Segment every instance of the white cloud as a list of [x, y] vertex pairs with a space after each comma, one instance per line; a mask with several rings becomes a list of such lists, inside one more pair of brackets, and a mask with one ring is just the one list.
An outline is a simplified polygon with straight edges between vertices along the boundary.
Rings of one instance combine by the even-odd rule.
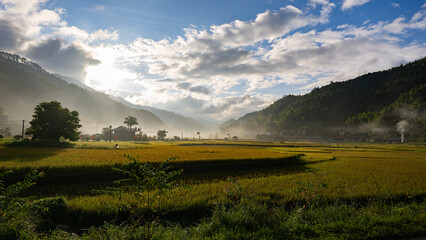
[[[280, 11], [267, 11], [258, 15], [254, 21], [244, 21], [236, 20], [230, 23], [217, 26], [211, 26], [210, 30], [212, 34], [211, 38], [224, 44], [232, 46], [239, 46], [250, 45], [262, 40], [273, 40], [273, 39], [286, 34], [295, 29], [311, 24], [316, 24], [318, 20], [302, 17], [302, 11], [295, 7], [291, 6], [280, 8]], [[201, 35], [207, 35], [204, 31]]]
[[400, 8], [400, 4], [396, 3], [392, 3], [394, 2], [391, 3], [392, 7], [396, 8]]
[[318, 4], [322, 6], [320, 18], [319, 17], [320, 23], [324, 23], [328, 22], [329, 15], [330, 15], [335, 5], [334, 3], [330, 3], [329, 0], [309, 0], [308, 3], [308, 5], [313, 6], [311, 7], [316, 8]]
[[407, 21], [404, 17], [400, 17], [396, 19], [390, 23], [383, 24], [383, 30], [389, 33], [398, 34], [402, 34], [404, 33], [408, 30], [417, 29], [415, 30], [420, 30], [422, 31], [426, 29], [426, 9], [421, 9], [421, 10], [413, 15], [411, 19]]
[[103, 5], [99, 5], [95, 4], [94, 7], [95, 10], [98, 11], [102, 12], [106, 10], [106, 7]]
[[369, 2], [371, 0], [343, 0], [343, 3], [341, 8], [344, 12], [345, 11], [357, 6], [363, 5]]
[[62, 9], [55, 9], [51, 10], [47, 9], [40, 9], [45, 1], [27, 0], [29, 1], [9, 0], [1, 0], [0, 2], [3, 6], [3, 8], [0, 8], [0, 19], [17, 29], [15, 31], [26, 38], [33, 38], [39, 35], [41, 30], [46, 26], [59, 25], [61, 24], [60, 19], [60, 15], [65, 11]]
[[89, 41], [102, 40], [114, 40], [114, 41], [118, 40], [119, 36], [118, 32], [117, 30], [113, 30], [111, 33], [108, 29], [99, 29], [90, 34], [90, 36]]

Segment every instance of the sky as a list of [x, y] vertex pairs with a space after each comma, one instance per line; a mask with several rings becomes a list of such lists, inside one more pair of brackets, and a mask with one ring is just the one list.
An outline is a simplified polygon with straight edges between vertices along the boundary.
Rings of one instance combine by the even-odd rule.
[[426, 56], [426, 1], [420, 0], [304, 0], [219, 0], [215, 1], [199, 0], [122, 0], [118, 1], [66, 0], [0, 0], [0, 50], [17, 54], [36, 62], [48, 71], [75, 78], [99, 91], [122, 97], [133, 103], [167, 110], [198, 119], [206, 123], [219, 123], [266, 107], [287, 94], [306, 94], [315, 87], [321, 87], [331, 82], [344, 81], [368, 73], [387, 69], [419, 59]]

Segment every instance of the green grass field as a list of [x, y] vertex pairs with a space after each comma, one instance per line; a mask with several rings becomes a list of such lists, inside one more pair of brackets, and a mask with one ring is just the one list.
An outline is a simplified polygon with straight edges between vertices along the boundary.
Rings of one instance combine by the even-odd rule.
[[[194, 238], [233, 239], [280, 239], [282, 235], [290, 239], [319, 238], [355, 239], [402, 238], [426, 235], [426, 149], [425, 145], [405, 144], [351, 144], [281, 143], [246, 141], [201, 141], [197, 142], [183, 142], [119, 143], [120, 149], [114, 149], [110, 143], [76, 143], [74, 148], [37, 148], [0, 146], [0, 170], [14, 170], [6, 181], [10, 183], [22, 178], [26, 172], [35, 168], [45, 171], [45, 176], [24, 195], [34, 195], [36, 199], [62, 198], [65, 202], [66, 209], [62, 220], [56, 224], [67, 227], [56, 229], [52, 235], [37, 235], [37, 238], [47, 237], [70, 238], [70, 232], [79, 232], [81, 237], [105, 239], [105, 234], [124, 234], [146, 236], [143, 220], [145, 216], [156, 216], [150, 237], [161, 239], [170, 236], [180, 239]], [[110, 169], [129, 161], [124, 155], [136, 157], [142, 162], [157, 164], [171, 157], [178, 157], [170, 163], [177, 169], [184, 169], [178, 180], [181, 186], [157, 195], [154, 189], [135, 194], [131, 192], [112, 195], [93, 190], [102, 190], [115, 185], [111, 182], [121, 177]], [[126, 222], [129, 227], [118, 226], [121, 222]], [[237, 225], [239, 221], [246, 221], [247, 225]], [[230, 224], [237, 224], [233, 229], [226, 228]], [[139, 224], [134, 224], [134, 218], [139, 218]], [[104, 225], [106, 221], [114, 224]]]

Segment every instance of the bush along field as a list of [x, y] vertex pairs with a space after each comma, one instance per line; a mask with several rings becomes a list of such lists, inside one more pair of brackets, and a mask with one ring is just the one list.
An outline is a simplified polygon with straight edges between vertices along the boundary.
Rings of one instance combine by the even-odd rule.
[[47, 148], [19, 146], [0, 146], [0, 239], [313, 239], [406, 239], [426, 236], [426, 149], [424, 145], [392, 144], [320, 144], [298, 143], [200, 141], [192, 143], [119, 143], [121, 148], [117, 149], [106, 143], [76, 143], [70, 148]]

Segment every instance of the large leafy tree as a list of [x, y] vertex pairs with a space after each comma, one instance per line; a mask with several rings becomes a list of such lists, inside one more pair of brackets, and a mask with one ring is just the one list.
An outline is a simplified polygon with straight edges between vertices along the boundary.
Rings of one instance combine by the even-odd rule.
[[77, 140], [79, 136], [80, 132], [78, 130], [81, 126], [79, 123], [80, 121], [78, 112], [67, 109], [62, 107], [60, 103], [56, 101], [52, 101], [50, 102], [43, 102], [36, 106], [30, 128], [25, 132], [28, 134], [32, 134], [34, 139], [53, 139], [58, 140], [62, 137], [66, 139], [73, 140]]
[[157, 136], [158, 140], [165, 140], [166, 134], [169, 133], [165, 130], [160, 130], [157, 132]]

